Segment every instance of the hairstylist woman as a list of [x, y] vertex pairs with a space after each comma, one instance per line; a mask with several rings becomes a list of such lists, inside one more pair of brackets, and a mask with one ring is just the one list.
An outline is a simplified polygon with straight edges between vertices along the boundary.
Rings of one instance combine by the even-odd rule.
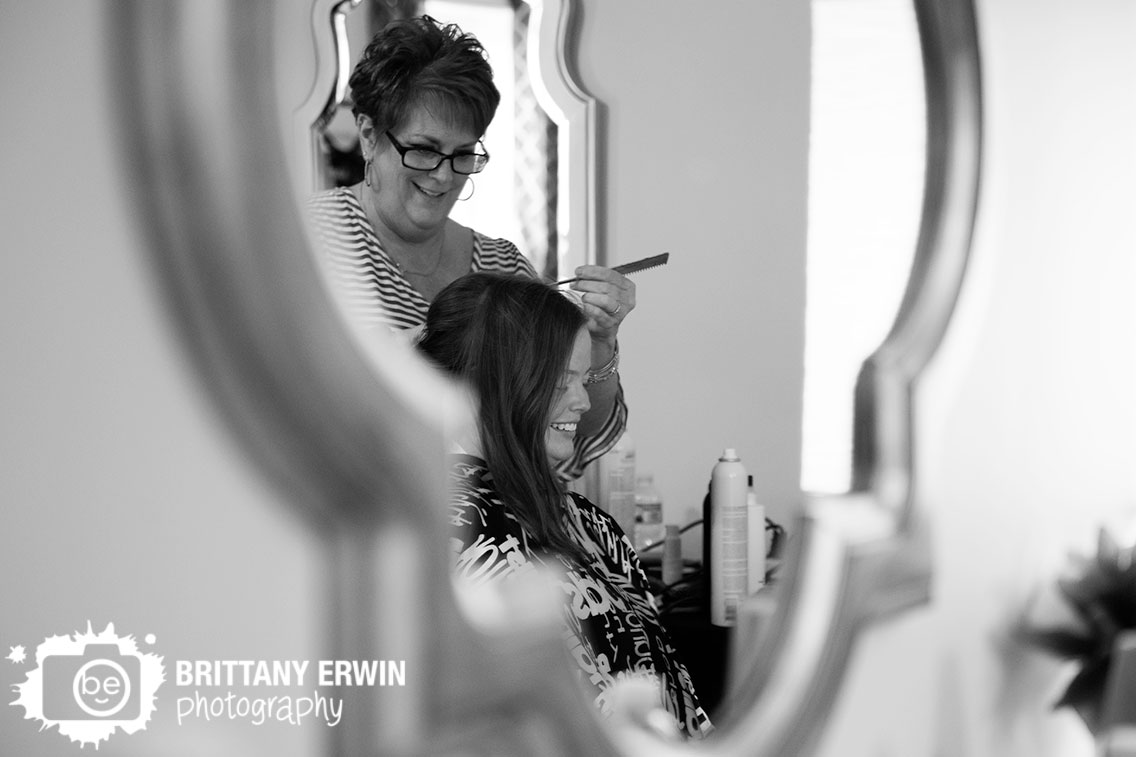
[[[509, 240], [489, 238], [448, 218], [470, 175], [485, 169], [490, 157], [481, 141], [500, 100], [483, 48], [473, 36], [424, 16], [388, 24], [368, 45], [348, 82], [365, 165], [363, 182], [319, 193], [309, 203], [310, 214], [336, 283], [340, 285], [353, 317], [362, 324], [407, 329], [422, 326], [431, 301], [448, 283], [469, 272], [494, 271], [537, 277], [536, 271]], [[581, 420], [573, 454], [559, 469], [563, 477], [577, 477], [584, 465], [614, 446], [626, 425], [626, 411], [618, 376], [617, 332], [622, 321], [635, 306], [635, 286], [629, 279], [607, 268], [586, 265], [576, 273], [582, 278], [572, 286], [582, 293], [589, 336], [587, 388], [591, 409]]]

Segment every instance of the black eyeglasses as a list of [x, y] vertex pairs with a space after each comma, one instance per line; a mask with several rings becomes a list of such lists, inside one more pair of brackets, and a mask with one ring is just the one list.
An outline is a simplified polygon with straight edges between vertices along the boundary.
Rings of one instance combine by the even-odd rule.
[[487, 152], [458, 152], [448, 155], [428, 148], [404, 146], [387, 130], [386, 135], [400, 155], [404, 166], [415, 170], [432, 171], [436, 169], [448, 159], [451, 163], [452, 170], [456, 173], [466, 175], [477, 173], [483, 170], [488, 163], [489, 157]]

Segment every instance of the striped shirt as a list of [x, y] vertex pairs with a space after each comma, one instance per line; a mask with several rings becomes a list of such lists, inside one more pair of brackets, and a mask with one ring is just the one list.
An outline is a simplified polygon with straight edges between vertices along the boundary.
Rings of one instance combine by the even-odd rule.
[[[415, 329], [425, 323], [430, 302], [410, 283], [399, 268], [383, 249], [376, 233], [354, 193], [347, 186], [316, 193], [308, 200], [308, 214], [316, 238], [323, 250], [325, 263], [333, 283], [340, 291], [351, 319], [363, 327], [385, 327], [395, 330]], [[573, 479], [580, 476], [585, 465], [601, 456], [613, 447], [626, 428], [627, 410], [620, 386], [611, 412], [598, 433], [588, 436], [576, 436], [575, 454], [557, 470], [563, 479]], [[471, 272], [490, 271], [538, 278], [535, 269], [512, 242], [504, 239], [495, 239], [474, 231]]]

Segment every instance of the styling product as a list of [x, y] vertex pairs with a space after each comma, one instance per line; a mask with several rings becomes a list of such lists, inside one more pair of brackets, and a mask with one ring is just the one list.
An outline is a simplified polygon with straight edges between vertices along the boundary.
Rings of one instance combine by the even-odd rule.
[[747, 473], [735, 450], [727, 447], [713, 469], [710, 488], [710, 553], [707, 562], [710, 569], [710, 623], [719, 626], [732, 626], [736, 624], [738, 603], [747, 595], [748, 572], [747, 563], [748, 522], [746, 499]]
[[640, 552], [650, 545], [662, 542], [665, 535], [662, 507], [662, 500], [654, 484], [652, 474], [639, 474], [637, 478], [634, 499], [636, 512], [634, 534], [634, 547]]
[[765, 512], [764, 507], [759, 501], [753, 483], [753, 475], [748, 475], [747, 492], [747, 548], [748, 594], [753, 594], [760, 590], [765, 584], [765, 559], [766, 555], [765, 536]]
[[625, 431], [614, 447], [600, 458], [600, 504], [616, 521], [626, 534], [630, 537], [634, 535], [635, 517], [636, 454], [634, 443], [629, 433]]
[[663, 585], [670, 586], [681, 580], [683, 575], [683, 566], [681, 536], [679, 526], [666, 524], [664, 534], [663, 554], [661, 571]]
[[702, 505], [702, 559], [702, 568], [701, 572], [702, 582], [702, 595], [708, 599], [710, 595], [711, 549], [711, 532], [710, 528], [711, 518], [711, 495], [712, 481], [708, 486]]

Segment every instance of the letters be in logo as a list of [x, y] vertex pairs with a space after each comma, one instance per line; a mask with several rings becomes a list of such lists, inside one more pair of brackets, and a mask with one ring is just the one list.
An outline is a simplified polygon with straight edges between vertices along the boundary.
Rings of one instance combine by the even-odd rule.
[[135, 720], [140, 712], [138, 686], [140, 678], [140, 663], [137, 655], [121, 655], [117, 644], [88, 644], [82, 655], [53, 655], [43, 658], [43, 713], [45, 718], [52, 720], [110, 719], [121, 720]]
[[[111, 623], [101, 633], [93, 633], [89, 623], [87, 631], [69, 636], [51, 636], [36, 648], [36, 658], [40, 666], [29, 672], [24, 683], [14, 686], [20, 696], [10, 704], [25, 707], [27, 717], [42, 720], [44, 729], [54, 725], [60, 733], [81, 744], [99, 744], [119, 729], [129, 734], [145, 728], [155, 708], [156, 691], [164, 680], [162, 658], [156, 654], [139, 652], [133, 636], [118, 637]], [[152, 645], [156, 639], [148, 635], [145, 642]]]

